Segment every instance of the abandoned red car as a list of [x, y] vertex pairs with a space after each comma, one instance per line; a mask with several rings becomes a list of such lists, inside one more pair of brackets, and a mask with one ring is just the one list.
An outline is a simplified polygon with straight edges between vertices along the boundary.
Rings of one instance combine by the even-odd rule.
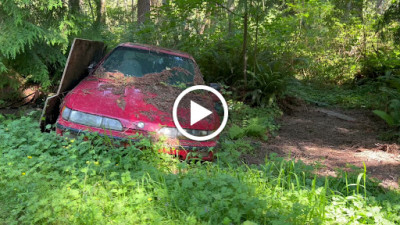
[[[72, 134], [87, 132], [97, 132], [102, 135], [107, 135], [117, 139], [127, 139], [136, 134], [141, 134], [156, 139], [162, 136], [166, 138], [166, 146], [163, 150], [168, 153], [177, 155], [184, 160], [188, 157], [189, 152], [195, 152], [198, 158], [205, 160], [213, 160], [213, 153], [209, 149], [217, 145], [217, 137], [211, 140], [200, 142], [187, 139], [176, 129], [171, 114], [174, 101], [183, 88], [204, 83], [202, 76], [192, 56], [188, 54], [172, 50], [140, 44], [124, 43], [115, 48], [96, 65], [85, 78], [66, 95], [60, 106], [60, 112], [56, 124], [56, 132], [61, 135], [67, 131]], [[178, 111], [181, 126], [190, 134], [198, 136], [205, 136], [213, 132], [219, 127], [220, 119], [214, 108], [211, 116], [191, 126], [189, 122], [189, 109], [183, 100]], [[206, 105], [212, 105], [214, 100], [209, 96], [203, 96], [202, 102]]]

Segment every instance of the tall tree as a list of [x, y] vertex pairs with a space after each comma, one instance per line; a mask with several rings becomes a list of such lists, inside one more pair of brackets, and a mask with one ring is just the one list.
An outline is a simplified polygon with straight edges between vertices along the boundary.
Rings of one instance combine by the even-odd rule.
[[227, 3], [227, 9], [229, 10], [228, 15], [228, 33], [231, 34], [233, 30], [233, 14], [230, 12], [233, 12], [235, 8], [234, 0], [228, 0]]
[[106, 17], [105, 12], [106, 14], [106, 0], [96, 0], [96, 16], [95, 25], [98, 26], [105, 23]]
[[208, 2], [206, 8], [206, 13], [204, 17], [199, 30], [199, 34], [203, 34], [205, 30], [205, 29], [210, 23], [210, 18], [212, 9], [211, 8], [211, 4], [212, 3]]
[[134, 1], [135, 0], [131, 0], [131, 10], [132, 20], [132, 24], [135, 20], [135, 12], [137, 7], [135, 6]]
[[244, 0], [244, 18], [243, 16], [244, 21], [243, 40], [243, 50], [242, 48], [243, 54], [243, 77], [245, 85], [246, 87], [247, 85], [247, 47], [248, 29], [248, 5], [247, 0]]
[[69, 0], [69, 7], [71, 12], [74, 13], [79, 13], [80, 11], [80, 0]]
[[142, 24], [147, 20], [151, 17], [149, 17], [150, 7], [150, 0], [138, 0], [137, 11], [138, 24]]

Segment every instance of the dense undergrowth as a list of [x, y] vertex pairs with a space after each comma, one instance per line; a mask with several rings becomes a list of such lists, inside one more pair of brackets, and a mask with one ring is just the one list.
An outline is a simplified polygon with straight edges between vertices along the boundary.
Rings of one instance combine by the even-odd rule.
[[[40, 133], [37, 122], [32, 116], [24, 116], [20, 118], [0, 118], [0, 224], [29, 224], [33, 223], [68, 224], [72, 223], [113, 224], [134, 224], [143, 223], [166, 224], [323, 224], [368, 223], [387, 224], [400, 222], [400, 193], [383, 189], [367, 177], [364, 170], [349, 174], [342, 171], [337, 178], [316, 176], [313, 172], [313, 168], [300, 162], [287, 161], [272, 155], [265, 159], [265, 164], [248, 166], [239, 162], [237, 154], [230, 154], [234, 151], [241, 152], [244, 138], [230, 138], [228, 130], [221, 141], [223, 146], [217, 154], [216, 162], [208, 163], [183, 162], [157, 151], [158, 144], [144, 138], [126, 148], [115, 147], [112, 140], [94, 135], [89, 137], [90, 141], [82, 141], [82, 137], [71, 139], [59, 137], [52, 133]], [[246, 127], [255, 126], [243, 119]], [[249, 114], [250, 108], [239, 108]], [[238, 121], [233, 118], [233, 124]]]
[[385, 104], [387, 101], [388, 97], [380, 94], [379, 84], [375, 82], [370, 82], [366, 84], [360, 85], [355, 84], [333, 85], [310, 82], [293, 79], [289, 82], [286, 95], [297, 97], [304, 100], [309, 103], [325, 107], [338, 106], [344, 108], [360, 108], [372, 110], [378, 108], [385, 108]]

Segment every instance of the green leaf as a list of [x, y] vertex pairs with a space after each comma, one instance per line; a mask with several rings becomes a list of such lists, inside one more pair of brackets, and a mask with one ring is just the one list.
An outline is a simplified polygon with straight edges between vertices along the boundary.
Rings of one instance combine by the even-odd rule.
[[394, 118], [390, 115], [383, 111], [379, 110], [374, 110], [373, 113], [375, 114], [384, 120], [385, 120], [388, 125], [393, 126], [394, 124]]
[[245, 130], [236, 125], [233, 125], [229, 130], [229, 137], [234, 140], [242, 137], [245, 135]]

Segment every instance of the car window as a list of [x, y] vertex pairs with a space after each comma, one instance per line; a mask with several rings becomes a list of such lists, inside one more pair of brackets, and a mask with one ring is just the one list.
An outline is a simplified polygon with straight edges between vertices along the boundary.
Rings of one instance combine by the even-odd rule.
[[160, 73], [164, 71], [168, 71], [172, 74], [167, 82], [170, 84], [178, 84], [182, 83], [189, 84], [193, 84], [194, 74], [194, 66], [193, 61], [187, 58], [145, 50], [123, 47], [117, 47], [106, 59], [99, 68], [102, 68], [106, 72], [119, 72], [129, 77], [142, 77], [147, 74]]

